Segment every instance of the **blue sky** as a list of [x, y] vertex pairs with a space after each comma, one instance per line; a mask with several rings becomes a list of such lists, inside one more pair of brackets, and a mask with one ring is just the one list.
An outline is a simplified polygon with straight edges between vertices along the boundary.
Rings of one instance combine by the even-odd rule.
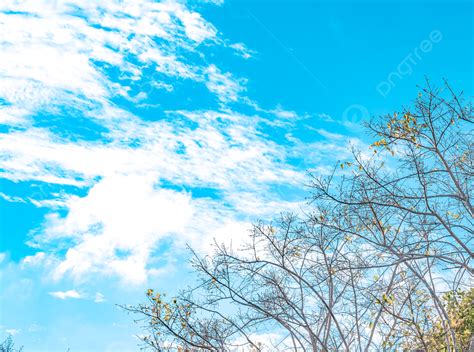
[[141, 327], [115, 305], [141, 302], [148, 287], [171, 293], [191, 282], [185, 245], [189, 244], [203, 254], [210, 252], [212, 239], [237, 246], [244, 241], [253, 220], [270, 220], [284, 210], [298, 212], [305, 203], [307, 171], [326, 174], [337, 161], [347, 159], [349, 144], [362, 149], [371, 141], [357, 125], [369, 116], [390, 113], [413, 100], [426, 75], [439, 86], [443, 77], [472, 97], [473, 42], [472, 3], [455, 1], [208, 1], [188, 2], [140, 0], [129, 1], [27, 0], [21, 2], [5, 0], [0, 5], [0, 338], [10, 334], [30, 351], [135, 351]]

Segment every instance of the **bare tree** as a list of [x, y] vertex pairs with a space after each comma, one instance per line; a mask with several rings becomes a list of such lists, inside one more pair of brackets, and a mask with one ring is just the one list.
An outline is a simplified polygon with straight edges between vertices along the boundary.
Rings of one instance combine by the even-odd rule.
[[23, 347], [17, 348], [14, 345], [14, 343], [11, 335], [10, 335], [1, 343], [0, 344], [0, 352], [21, 352], [23, 351]]
[[305, 216], [285, 215], [274, 224], [257, 223], [254, 227], [248, 244], [239, 250], [216, 243], [214, 255], [202, 257], [193, 252], [193, 264], [201, 283], [169, 300], [149, 289], [147, 303], [125, 309], [138, 313], [145, 320], [149, 334], [142, 341], [157, 351], [171, 349], [223, 351], [242, 349], [260, 351], [373, 351], [403, 349], [437, 350], [439, 341], [433, 338], [433, 331], [443, 331], [439, 334], [445, 351], [467, 351], [469, 338], [459, 336], [459, 329], [442, 296], [447, 293], [468, 290], [473, 273], [473, 231], [472, 180], [473, 170], [472, 107], [462, 101], [462, 95], [456, 95], [447, 84], [443, 90], [432, 88], [428, 82], [412, 106], [397, 113], [374, 119], [366, 126], [376, 139], [368, 151], [353, 150], [353, 160], [342, 161], [329, 177], [313, 176], [311, 186], [313, 197]]
[[[472, 197], [473, 183], [473, 153], [472, 106], [464, 104], [446, 83], [445, 90], [433, 89], [427, 81], [427, 87], [421, 91], [413, 107], [394, 114], [372, 120], [367, 127], [378, 140], [372, 144], [372, 155], [355, 151], [353, 160], [340, 165], [353, 169], [338, 180], [334, 175], [328, 178], [315, 177], [313, 182], [314, 200], [317, 208], [331, 206], [331, 211], [325, 219], [314, 218], [321, 225], [360, 239], [383, 258], [385, 264], [410, 275], [418, 288], [426, 294], [424, 309], [434, 309], [445, 328], [447, 350], [459, 350], [452, 325], [440, 298], [442, 293], [465, 287], [474, 272], [471, 264], [473, 257], [472, 239], [474, 234]], [[411, 316], [411, 309], [408, 305], [402, 312], [392, 315], [418, 325], [410, 319], [403, 317], [403, 312]], [[427, 349], [419, 330], [421, 348]], [[409, 289], [405, 294], [407, 301], [411, 297]]]
[[[264, 349], [264, 344], [273, 343], [270, 350], [348, 350], [364, 341], [362, 321], [368, 319], [368, 311], [352, 303], [366, 301], [369, 305], [371, 298], [359, 296], [362, 286], [362, 271], [351, 266], [365, 266], [364, 261], [349, 249], [351, 240], [336, 232], [325, 233], [323, 227], [315, 227], [311, 221], [304, 222], [288, 214], [276, 226], [259, 224], [254, 227], [249, 245], [238, 251], [216, 244], [216, 250], [213, 256], [202, 258], [195, 254], [193, 264], [201, 279], [201, 286], [184, 292], [181, 296], [165, 301], [163, 295], [148, 291], [149, 304], [128, 308], [146, 315], [152, 335], [144, 341], [159, 350], [163, 348], [163, 337], [174, 336], [185, 348], [222, 351], [245, 346], [258, 350]], [[270, 333], [277, 336], [273, 339], [265, 339]]]

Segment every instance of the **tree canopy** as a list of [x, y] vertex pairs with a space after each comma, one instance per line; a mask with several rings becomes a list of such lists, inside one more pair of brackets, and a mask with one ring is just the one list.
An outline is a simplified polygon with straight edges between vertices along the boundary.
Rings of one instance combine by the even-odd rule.
[[474, 328], [473, 251], [473, 128], [472, 106], [446, 84], [439, 90], [427, 82], [412, 105], [395, 113], [374, 118], [364, 126], [375, 141], [365, 150], [352, 147], [352, 159], [339, 161], [330, 175], [311, 175], [311, 199], [303, 215], [285, 214], [273, 222], [256, 223], [244, 248], [235, 248], [215, 242], [214, 254], [204, 256], [193, 251], [192, 264], [200, 281], [199, 285], [185, 289], [178, 296], [169, 298], [150, 289], [147, 293], [147, 303], [125, 307], [145, 320], [147, 332], [143, 342], [153, 350], [222, 351], [240, 350], [265, 351], [376, 351], [389, 350], [468, 351]]

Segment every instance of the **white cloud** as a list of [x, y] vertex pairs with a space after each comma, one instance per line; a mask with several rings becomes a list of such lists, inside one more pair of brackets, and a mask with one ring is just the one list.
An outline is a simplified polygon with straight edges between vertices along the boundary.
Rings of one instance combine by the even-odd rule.
[[5, 201], [17, 203], [24, 203], [26, 202], [23, 198], [15, 196], [10, 196], [2, 192], [0, 192], [0, 198], [4, 199]]
[[50, 295], [56, 298], [63, 300], [71, 298], [74, 299], [78, 299], [83, 298], [81, 294], [75, 290], [70, 290], [66, 291], [61, 291], [49, 292]]
[[101, 303], [106, 302], [105, 296], [102, 293], [98, 292], [95, 295], [94, 302], [97, 303]]
[[207, 39], [211, 38], [215, 36], [216, 32], [213, 26], [207, 22], [204, 21], [200, 15], [196, 12], [192, 12], [184, 10], [182, 6], [174, 3], [175, 8], [175, 12], [177, 16], [183, 24], [186, 35], [192, 40], [199, 43]]
[[230, 45], [229, 46], [229, 47], [235, 50], [236, 54], [237, 54], [243, 58], [246, 59], [252, 58], [255, 54], [255, 52], [247, 48], [244, 43], [235, 43]]
[[[124, 76], [136, 81], [141, 79], [143, 65], [155, 65], [156, 70], [170, 76], [191, 79], [201, 82], [206, 82], [206, 66], [200, 67], [199, 62], [185, 63], [174, 48], [178, 47], [189, 53], [194, 52], [196, 45], [206, 40], [213, 41], [216, 35], [216, 29], [198, 13], [190, 10], [184, 5], [175, 1], [155, 2], [150, 0], [89, 2], [74, 0], [53, 1], [35, 0], [21, 1], [7, 0], [0, 3], [0, 97], [10, 104], [16, 104], [22, 107], [2, 108], [0, 119], [3, 123], [17, 124], [23, 121], [27, 111], [33, 112], [37, 109], [50, 109], [67, 101], [82, 105], [92, 102], [104, 105], [112, 95], [121, 94], [126, 96], [128, 87], [109, 80], [97, 63], [107, 64], [118, 68]], [[166, 82], [160, 82], [155, 76], [154, 83], [166, 87]]]
[[[206, 251], [210, 240], [243, 242], [252, 221], [257, 217], [273, 216], [284, 210], [297, 211], [301, 203], [287, 200], [283, 192], [273, 189], [281, 186], [302, 187], [305, 172], [285, 161], [292, 153], [305, 156], [317, 155], [317, 162], [341, 152], [342, 146], [328, 143], [310, 144], [289, 138], [294, 147], [280, 145], [261, 131], [261, 123], [271, 124], [257, 114], [270, 114], [277, 119], [273, 126], [290, 126], [300, 120], [297, 114], [280, 106], [273, 110], [261, 109], [244, 96], [246, 81], [212, 63], [205, 55], [206, 45], [228, 46], [218, 35], [218, 31], [198, 13], [175, 1], [156, 2], [151, 0], [65, 1], [28, 0], [21, 2], [5, 0], [0, 5], [0, 98], [7, 102], [0, 110], [0, 122], [23, 127], [0, 135], [0, 177], [17, 182], [34, 181], [81, 187], [87, 194], [79, 196], [65, 192], [51, 195], [51, 199], [20, 198], [9, 194], [0, 194], [5, 200], [24, 202], [50, 209], [42, 225], [32, 231], [30, 244], [40, 251], [23, 259], [21, 267], [36, 266], [54, 267], [53, 276], [58, 280], [68, 276], [80, 281], [100, 275], [117, 277], [129, 284], [140, 284], [161, 271], [152, 264], [159, 245], [166, 239], [173, 240], [173, 250], [187, 242]], [[141, 85], [175, 93], [173, 83], [188, 80], [205, 87], [220, 103], [219, 110], [172, 110], [165, 112], [157, 109], [150, 120], [143, 120], [125, 107], [113, 104], [113, 98], [124, 97], [135, 107], [140, 104], [155, 104]], [[62, 111], [72, 122], [78, 111], [104, 129], [101, 140], [72, 139], [45, 127], [32, 127], [36, 114], [47, 112], [48, 118]], [[240, 114], [226, 105], [236, 102], [246, 104], [256, 113]], [[232, 44], [231, 48], [246, 57], [249, 51], [243, 44]], [[59, 298], [76, 291], [50, 293]], [[115, 74], [108, 73], [106, 67], [112, 68]]]
[[9, 329], [5, 329], [5, 332], [10, 335], [14, 336], [18, 334], [18, 332], [19, 334], [21, 330], [19, 329], [15, 329], [11, 328]]
[[293, 111], [289, 111], [280, 106], [279, 106], [275, 109], [268, 112], [275, 114], [278, 117], [284, 119], [295, 119], [299, 116]]
[[26, 117], [28, 116], [28, 110], [21, 108], [13, 106], [6, 106], [0, 105], [0, 124], [9, 125], [19, 125], [23, 124], [27, 121]]
[[335, 120], [329, 115], [324, 113], [320, 113], [319, 115], [318, 113], [318, 117], [322, 120], [326, 122], [335, 122]]
[[317, 132], [324, 137], [329, 140], [339, 140], [345, 138], [345, 136], [338, 133], [333, 133], [328, 131], [324, 129], [315, 129], [316, 133]]
[[47, 240], [41, 234], [38, 239], [43, 242], [63, 237], [72, 237], [77, 244], [68, 250], [64, 259], [55, 270], [55, 277], [59, 278], [68, 272], [77, 279], [91, 272], [98, 272], [104, 274], [118, 275], [122, 280], [132, 283], [143, 283], [147, 276], [147, 263], [154, 245], [167, 236], [175, 235], [183, 231], [193, 214], [193, 210], [189, 195], [168, 190], [154, 188], [154, 179], [146, 176], [117, 176], [105, 177], [91, 189], [86, 197], [71, 199], [67, 216], [63, 218], [58, 216], [50, 219], [46, 232]]
[[[181, 112], [188, 120], [198, 123], [198, 128], [186, 128], [166, 121], [146, 124], [131, 121], [113, 133], [123, 142], [108, 144], [64, 141], [42, 130], [31, 129], [26, 132], [12, 133], [0, 139], [0, 149], [8, 158], [0, 161], [4, 169], [3, 177], [15, 180], [26, 180], [35, 179], [55, 183], [77, 185], [84, 185], [99, 176], [113, 175], [118, 172], [122, 174], [152, 174], [162, 179], [172, 180], [176, 183], [225, 189], [244, 186], [247, 190], [260, 189], [263, 183], [277, 180], [291, 182], [299, 175], [282, 162], [276, 161], [285, 159], [285, 151], [278, 145], [268, 140], [261, 139], [250, 117], [216, 112], [201, 112]], [[138, 140], [143, 147], [131, 147], [126, 144], [128, 137]], [[220, 124], [215, 121], [218, 119], [227, 120]], [[183, 148], [182, 153], [177, 153], [177, 148]]]
[[[276, 201], [281, 195], [264, 192], [274, 182], [295, 184], [301, 181], [301, 175], [283, 162], [286, 153], [277, 145], [260, 137], [251, 118], [233, 113], [202, 112], [178, 112], [198, 125], [192, 129], [166, 122], [144, 124], [134, 119], [124, 121], [126, 128], [119, 126], [113, 133], [120, 137], [121, 143], [104, 144], [100, 142], [88, 143], [62, 140], [43, 130], [30, 129], [26, 132], [12, 133], [0, 140], [0, 149], [9, 158], [3, 161], [4, 177], [16, 180], [29, 180], [33, 179], [62, 184], [93, 185], [85, 197], [70, 196], [60, 199], [55, 203], [42, 201], [38, 206], [63, 207], [69, 212], [64, 217], [52, 212], [30, 244], [47, 251], [54, 250], [55, 241], [71, 240], [70, 248], [55, 270], [56, 280], [70, 274], [78, 280], [91, 274], [115, 275], [130, 283], [143, 283], [153, 268], [148, 267], [152, 250], [164, 237], [173, 236], [176, 242], [188, 241], [198, 246], [206, 247], [206, 241], [216, 236], [225, 237], [225, 230], [214, 233], [208, 229], [228, 228], [230, 223], [238, 222], [236, 215], [249, 219], [286, 209], [294, 208], [295, 204]], [[220, 192], [221, 201], [191, 198], [194, 187], [206, 187]], [[189, 193], [160, 188], [162, 182], [170, 182], [190, 189]], [[141, 147], [129, 147], [126, 142], [128, 135], [140, 141]], [[42, 254], [25, 260], [25, 264], [41, 263]], [[175, 152], [178, 145], [185, 149], [179, 153]], [[239, 234], [233, 231], [236, 242]]]
[[[286, 153], [283, 148], [269, 140], [262, 139], [252, 118], [234, 113], [204, 112], [181, 112], [177, 113], [196, 124], [192, 129], [165, 121], [145, 124], [133, 119], [123, 120], [124, 125], [111, 132], [121, 141], [107, 144], [100, 142], [71, 142], [61, 139], [43, 130], [30, 129], [25, 132], [11, 133], [0, 140], [0, 149], [8, 158], [0, 162], [5, 170], [3, 176], [15, 180], [37, 180], [68, 185], [92, 186], [86, 196], [64, 196], [55, 203], [40, 203], [52, 207], [62, 207], [68, 211], [66, 217], [52, 212], [30, 242], [43, 251], [54, 253], [54, 244], [58, 241], [70, 241], [65, 257], [60, 259], [54, 274], [57, 280], [69, 274], [78, 281], [98, 274], [115, 276], [126, 282], [136, 284], [143, 283], [155, 268], [149, 266], [153, 249], [165, 238], [172, 237], [177, 244], [187, 242], [205, 249], [209, 240], [215, 237], [224, 239], [231, 223], [234, 229], [250, 228], [249, 222], [259, 217], [273, 216], [284, 210], [298, 211], [300, 203], [282, 201], [283, 194], [270, 190], [273, 185], [288, 185], [299, 188], [304, 182], [304, 173], [285, 163]], [[218, 191], [219, 200], [192, 197], [193, 190], [196, 186]], [[330, 155], [331, 144], [315, 145], [314, 150], [302, 144], [296, 146], [303, 154], [316, 153], [324, 147]], [[167, 182], [191, 191], [185, 192], [162, 188]], [[245, 236], [247, 231], [232, 231], [234, 243], [241, 242], [240, 236]], [[139, 147], [131, 147], [126, 143], [129, 137], [139, 141]], [[25, 263], [41, 263], [39, 256], [25, 259]]]
[[205, 72], [206, 72], [207, 76], [207, 80], [206, 85], [211, 92], [215, 93], [222, 102], [234, 102], [238, 100], [239, 94], [245, 90], [244, 86], [245, 82], [244, 80], [240, 80], [240, 82], [232, 77], [231, 73], [223, 73], [214, 65], [210, 65]]
[[36, 266], [40, 264], [44, 263], [44, 262], [46, 258], [46, 254], [43, 252], [39, 252], [31, 256], [27, 256], [22, 259], [21, 264], [24, 266], [22, 267], [31, 266]]
[[34, 323], [28, 327], [28, 332], [33, 333], [35, 333], [40, 332], [44, 330], [44, 326]]

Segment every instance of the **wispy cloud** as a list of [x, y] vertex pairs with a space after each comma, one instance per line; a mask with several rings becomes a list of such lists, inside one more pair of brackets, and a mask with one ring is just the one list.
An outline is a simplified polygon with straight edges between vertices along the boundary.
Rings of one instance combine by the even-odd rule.
[[[2, 79], [0, 85], [0, 97], [10, 104], [16, 104], [20, 106], [2, 112], [4, 122], [17, 120], [25, 115], [25, 109], [45, 109], [60, 105], [66, 100], [71, 104], [107, 104], [107, 100], [114, 94], [127, 95], [127, 86], [109, 80], [103, 69], [114, 66], [120, 70], [122, 78], [137, 82], [143, 79], [143, 65], [149, 65], [151, 69], [166, 75], [206, 82], [206, 65], [200, 65], [194, 56], [192, 63], [185, 63], [187, 57], [202, 41], [215, 41], [216, 29], [197, 13], [189, 10], [182, 4], [172, 1], [160, 2], [148, 1], [126, 1], [86, 2], [74, 0], [64, 1], [4, 1], [0, 6], [0, 41], [2, 49], [0, 53], [0, 75]], [[184, 54], [178, 54], [175, 47], [180, 47]]]
[[256, 53], [248, 48], [244, 43], [235, 43], [228, 46], [233, 49], [234, 49], [235, 53], [245, 59], [249, 59], [253, 57]]
[[106, 302], [105, 296], [102, 293], [98, 292], [95, 295], [94, 302], [97, 303], [101, 303]]
[[50, 295], [54, 297], [62, 300], [69, 299], [78, 299], [83, 298], [81, 294], [75, 290], [69, 290], [67, 291], [61, 291], [49, 292]]
[[[269, 126], [290, 128], [300, 121], [297, 113], [283, 108], [263, 109], [246, 96], [246, 80], [222, 69], [207, 54], [208, 47], [214, 46], [239, 52], [245, 59], [251, 54], [244, 44], [230, 44], [220, 37], [215, 27], [183, 3], [174, 1], [157, 2], [149, 0], [88, 2], [69, 0], [52, 2], [27, 0], [23, 2], [5, 1], [0, 6], [0, 122], [16, 128], [0, 135], [0, 177], [16, 182], [40, 182], [83, 189], [82, 195], [71, 192], [52, 193], [40, 200], [2, 193], [1, 197], [8, 201], [25, 202], [50, 210], [43, 222], [30, 231], [28, 244], [39, 250], [38, 254], [24, 258], [23, 267], [35, 265], [49, 267], [53, 279], [60, 280], [71, 277], [81, 283], [100, 275], [114, 277], [131, 284], [139, 285], [163, 268], [153, 264], [155, 256], [165, 256], [159, 244], [171, 238], [171, 250], [184, 247], [185, 242], [206, 251], [211, 240], [242, 242], [253, 220], [287, 210], [297, 211], [301, 203], [287, 198], [284, 188], [302, 188], [306, 167], [287, 160], [318, 154], [318, 159], [330, 159], [343, 148], [329, 141], [319, 144], [303, 142], [288, 132], [284, 144], [263, 131]], [[197, 88], [207, 91], [208, 107], [183, 107]], [[180, 94], [178, 103], [165, 109], [160, 106], [167, 94]], [[57, 298], [79, 298], [76, 291], [50, 293]], [[89, 125], [84, 133], [76, 131]], [[245, 113], [238, 111], [243, 104]], [[319, 147], [326, 151], [319, 155]]]
[[21, 330], [19, 329], [9, 328], [11, 329], [5, 329], [5, 332], [10, 335], [14, 336], [21, 332]]
[[206, 85], [209, 90], [218, 96], [219, 99], [223, 102], [235, 102], [239, 97], [239, 93], [245, 90], [244, 86], [244, 82], [242, 79], [240, 82], [233, 78], [231, 74], [227, 73], [223, 73], [214, 65], [210, 65], [206, 70], [207, 80]]

